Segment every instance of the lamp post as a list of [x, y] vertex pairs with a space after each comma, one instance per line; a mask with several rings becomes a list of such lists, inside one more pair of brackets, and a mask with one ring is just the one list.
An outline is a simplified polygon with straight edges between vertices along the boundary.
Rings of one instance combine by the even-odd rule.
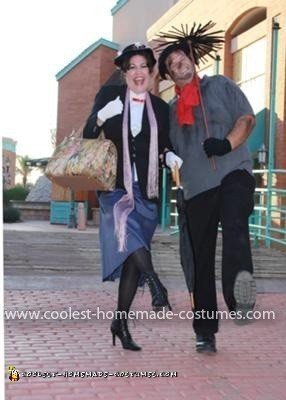
[[75, 206], [75, 199], [74, 192], [71, 188], [70, 191], [70, 196], [71, 194], [70, 202], [70, 211], [68, 223], [68, 228], [71, 229], [75, 228], [76, 227], [76, 223]]
[[215, 74], [219, 74], [220, 66], [221, 59], [220, 55], [216, 54], [215, 61]]
[[267, 158], [267, 150], [265, 145], [264, 142], [258, 150], [258, 161], [261, 169], [265, 169]]

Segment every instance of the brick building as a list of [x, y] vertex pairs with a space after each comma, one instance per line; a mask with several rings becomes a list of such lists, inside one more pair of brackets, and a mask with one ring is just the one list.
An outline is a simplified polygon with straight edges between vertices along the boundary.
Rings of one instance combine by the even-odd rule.
[[124, 47], [135, 41], [146, 43], [147, 39], [147, 29], [171, 7], [179, 0], [158, 0], [154, 1], [150, 0], [146, 1], [140, 0], [118, 0], [114, 7], [112, 8], [111, 13], [113, 17], [113, 41], [120, 44], [120, 47]]

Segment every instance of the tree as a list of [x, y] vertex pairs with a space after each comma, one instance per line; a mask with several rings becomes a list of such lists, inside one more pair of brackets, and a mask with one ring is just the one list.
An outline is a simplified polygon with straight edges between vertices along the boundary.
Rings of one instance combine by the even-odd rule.
[[32, 170], [32, 167], [27, 164], [30, 162], [30, 157], [26, 155], [24, 156], [17, 156], [17, 163], [16, 172], [20, 174], [22, 177], [22, 183], [25, 188], [27, 185], [27, 181], [28, 177]]

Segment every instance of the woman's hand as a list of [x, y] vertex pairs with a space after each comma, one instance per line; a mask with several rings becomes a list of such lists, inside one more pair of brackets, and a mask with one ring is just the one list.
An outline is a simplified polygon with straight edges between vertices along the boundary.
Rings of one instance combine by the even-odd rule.
[[174, 153], [171, 151], [167, 151], [165, 154], [165, 163], [170, 169], [174, 169], [176, 166], [180, 169], [183, 163], [183, 160]]
[[115, 116], [116, 115], [121, 114], [123, 109], [123, 104], [119, 97], [118, 95], [116, 99], [109, 102], [100, 110], [98, 112], [97, 116], [98, 120], [101, 122], [101, 126], [107, 119], [109, 119]]

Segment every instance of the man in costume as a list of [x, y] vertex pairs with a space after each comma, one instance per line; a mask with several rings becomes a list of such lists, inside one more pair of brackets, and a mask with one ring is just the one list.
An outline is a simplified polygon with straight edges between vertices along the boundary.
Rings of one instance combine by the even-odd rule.
[[214, 25], [211, 21], [204, 26], [200, 25], [196, 28], [195, 24], [188, 34], [188, 28], [174, 29], [167, 33], [160, 33], [160, 43], [157, 48], [162, 50], [159, 57], [159, 72], [162, 78], [173, 80], [175, 84], [176, 97], [171, 104], [170, 138], [176, 154], [184, 160], [180, 170], [185, 202], [189, 232], [193, 247], [195, 266], [194, 300], [196, 315], [193, 325], [196, 336], [196, 348], [197, 352], [216, 353], [216, 342], [215, 335], [218, 331], [217, 304], [215, 281], [215, 258], [216, 242], [219, 223], [221, 224], [223, 244], [222, 253], [222, 285], [224, 298], [230, 311], [235, 311], [237, 320], [247, 322], [249, 314], [255, 303], [255, 283], [252, 276], [253, 268], [249, 236], [248, 219], [253, 209], [255, 182], [252, 172], [252, 161], [246, 143], [255, 123], [254, 113], [245, 95], [233, 81], [221, 75], [198, 77], [195, 70], [201, 60], [208, 55], [214, 58], [213, 53], [222, 46], [223, 38], [219, 34], [223, 31], [208, 32]]

